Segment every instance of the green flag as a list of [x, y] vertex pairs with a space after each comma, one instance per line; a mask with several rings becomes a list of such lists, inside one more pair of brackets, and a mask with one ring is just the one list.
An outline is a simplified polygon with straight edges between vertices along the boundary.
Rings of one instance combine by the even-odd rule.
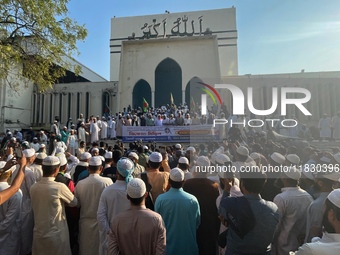
[[149, 105], [145, 98], [143, 96], [143, 112], [147, 112], [148, 110]]

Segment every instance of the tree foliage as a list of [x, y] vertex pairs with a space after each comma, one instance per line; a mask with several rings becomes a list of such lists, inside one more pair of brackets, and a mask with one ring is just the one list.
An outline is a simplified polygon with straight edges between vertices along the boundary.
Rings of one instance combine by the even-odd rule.
[[[66, 60], [79, 53], [76, 44], [80, 40], [84, 40], [87, 35], [87, 31], [84, 25], [79, 25], [76, 21], [69, 18], [68, 13], [67, 4], [70, 0], [0, 0], [0, 79], [7, 79], [10, 83], [11, 87], [15, 89], [19, 83], [31, 81], [42, 91], [50, 87], [55, 83], [57, 79], [65, 74], [65, 69], [71, 70], [77, 74], [81, 71], [79, 66], [73, 66]], [[14, 80], [8, 78], [14, 76], [18, 79]]]

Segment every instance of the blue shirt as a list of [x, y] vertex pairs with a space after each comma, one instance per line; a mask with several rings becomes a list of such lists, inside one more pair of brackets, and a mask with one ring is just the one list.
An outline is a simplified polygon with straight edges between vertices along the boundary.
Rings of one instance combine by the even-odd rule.
[[[227, 246], [226, 255], [253, 254], [265, 254], [271, 250], [271, 243], [273, 240], [275, 230], [279, 220], [278, 207], [272, 202], [267, 201], [262, 199], [260, 195], [251, 194], [243, 195], [248, 201], [255, 217], [256, 223], [255, 227], [241, 239], [236, 233], [233, 229], [229, 228], [227, 236]], [[220, 207], [220, 213], [226, 220], [226, 210], [222, 207]]]
[[158, 196], [155, 205], [155, 211], [161, 215], [164, 221], [166, 228], [166, 239], [167, 243], [166, 250], [166, 254], [171, 255], [183, 254], [185, 255], [198, 254], [198, 248], [196, 240], [196, 231], [200, 223], [200, 212], [198, 200], [192, 195], [182, 190], [182, 188], [178, 189], [171, 188], [169, 191]]

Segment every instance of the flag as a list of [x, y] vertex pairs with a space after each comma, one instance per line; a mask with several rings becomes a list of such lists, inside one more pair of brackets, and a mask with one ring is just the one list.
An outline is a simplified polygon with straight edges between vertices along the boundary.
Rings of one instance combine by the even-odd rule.
[[143, 96], [143, 112], [147, 112], [148, 110], [149, 105], [145, 98]]
[[174, 101], [172, 93], [170, 93], [170, 101], [171, 105], [174, 104]]
[[195, 98], [191, 97], [191, 103], [190, 108], [192, 109], [189, 109], [193, 112], [195, 112], [196, 105], [195, 104], [194, 99]]

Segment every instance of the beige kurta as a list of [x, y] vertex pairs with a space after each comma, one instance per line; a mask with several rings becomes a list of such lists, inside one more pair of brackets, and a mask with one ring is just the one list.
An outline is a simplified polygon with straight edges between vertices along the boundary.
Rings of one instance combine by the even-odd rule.
[[112, 223], [108, 239], [108, 255], [130, 254], [147, 255], [159, 255], [166, 254], [166, 230], [162, 218], [159, 214], [152, 211], [143, 206], [133, 206], [128, 211], [118, 214]]
[[31, 197], [35, 223], [33, 235], [33, 245], [32, 254], [37, 255], [61, 255], [59, 254], [67, 255], [71, 255], [71, 250], [69, 240], [69, 235], [65, 211], [65, 203], [69, 204], [69, 206], [77, 206], [77, 200], [65, 184], [54, 181], [55, 177], [43, 177], [41, 181], [35, 184], [31, 188]]
[[111, 223], [118, 214], [129, 209], [130, 207], [130, 202], [127, 198], [127, 192], [126, 194], [127, 185], [125, 180], [117, 180], [114, 184], [109, 186], [105, 188], [101, 195], [98, 210], [97, 216], [100, 235], [100, 242], [101, 242], [99, 250], [99, 255], [107, 255], [107, 238], [110, 228]]
[[79, 255], [89, 255], [98, 254], [99, 250], [100, 243], [98, 223], [97, 218], [97, 213], [100, 197], [104, 188], [112, 184], [113, 184], [112, 180], [109, 178], [99, 176], [99, 174], [90, 174], [88, 177], [78, 182], [75, 191], [75, 195], [79, 202], [80, 207], [79, 234]]

